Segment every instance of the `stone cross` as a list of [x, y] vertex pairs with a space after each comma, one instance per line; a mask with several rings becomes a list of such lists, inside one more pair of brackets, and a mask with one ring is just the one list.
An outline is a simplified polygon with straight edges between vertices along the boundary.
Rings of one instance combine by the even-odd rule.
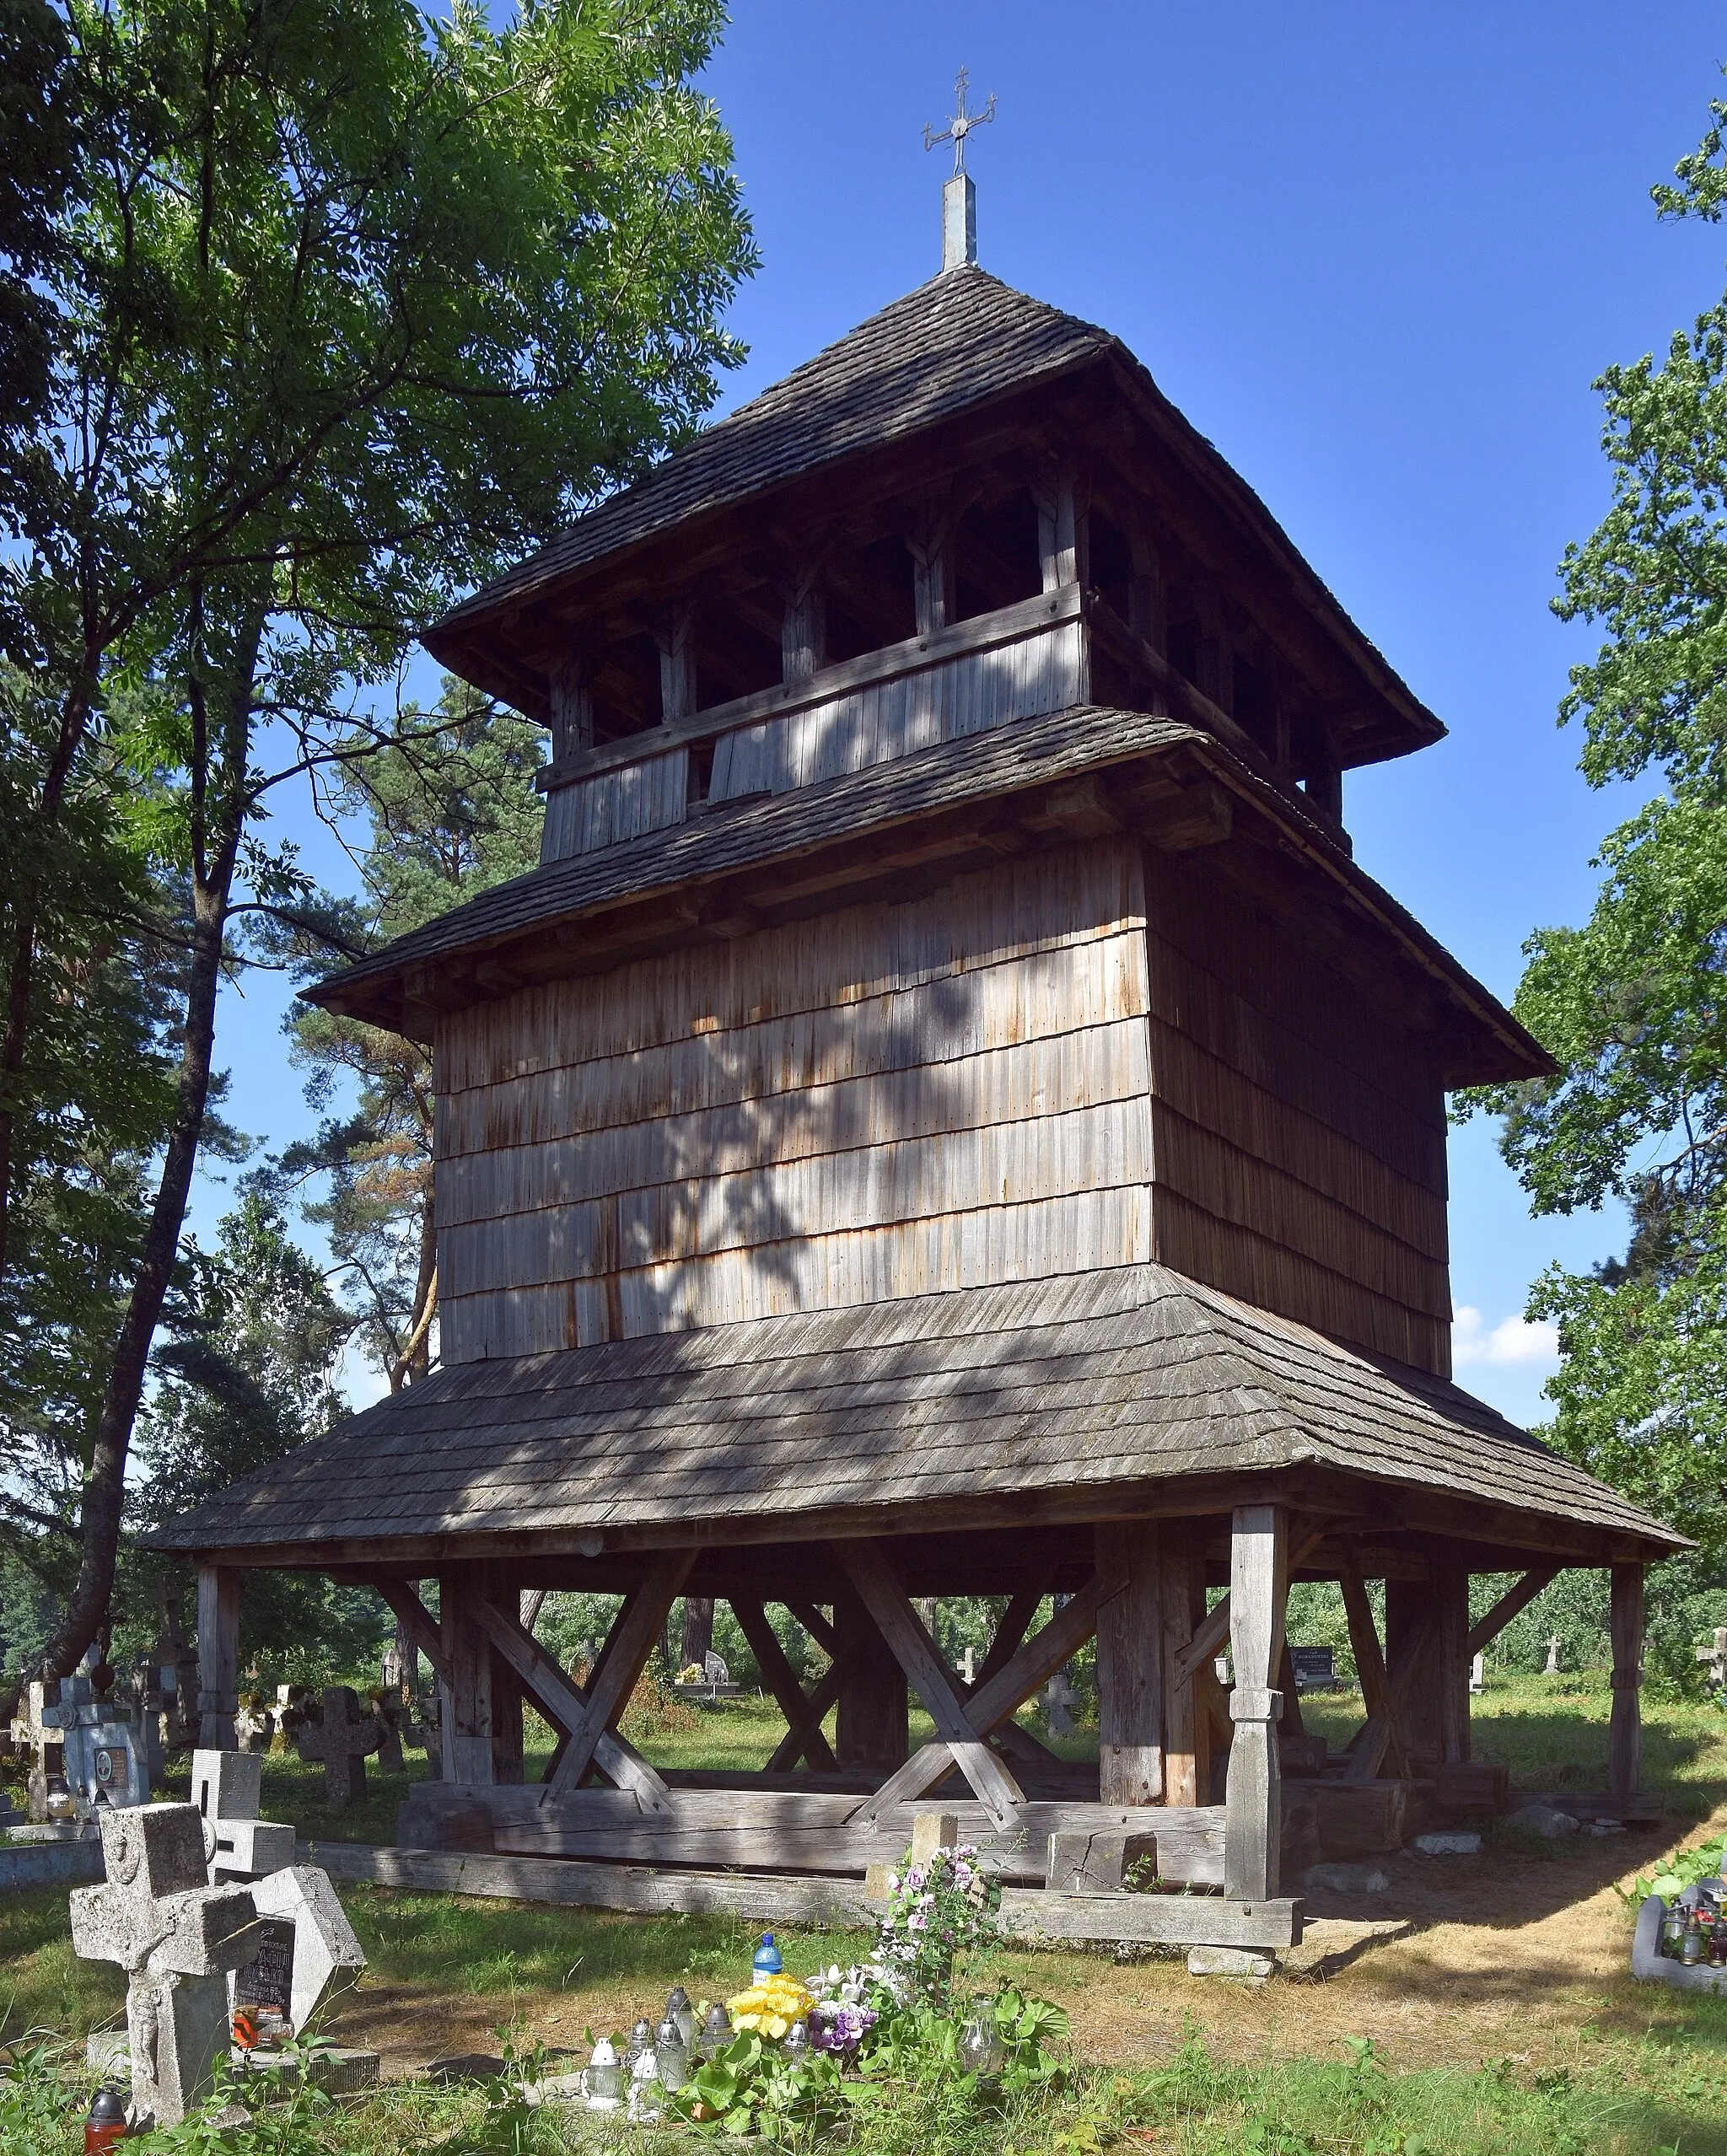
[[1485, 1688], [1485, 1654], [1478, 1652], [1472, 1659], [1469, 1681], [1469, 1689], [1471, 1694], [1483, 1694]]
[[199, 1749], [192, 1755], [191, 1802], [206, 1824], [209, 1852], [208, 1879], [210, 1885], [245, 1883], [293, 1863], [296, 1836], [292, 1825], [261, 1820], [261, 1758], [253, 1753]]
[[1727, 1627], [1718, 1627], [1714, 1632], [1713, 1647], [1694, 1650], [1698, 1664], [1708, 1665], [1709, 1683], [1717, 1689], [1727, 1686]]
[[35, 1755], [29, 1781], [31, 1819], [46, 1820], [48, 1782], [62, 1775], [73, 1798], [93, 1808], [99, 1804], [123, 1807], [147, 1803], [151, 1793], [148, 1751], [132, 1727], [130, 1708], [95, 1696], [91, 1675], [83, 1671], [60, 1680], [56, 1687], [33, 1682], [28, 1689], [25, 1715], [13, 1724], [14, 1738], [29, 1742]]
[[1544, 1674], [1550, 1675], [1559, 1674], [1559, 1657], [1561, 1641], [1558, 1635], [1551, 1636], [1547, 1644], [1547, 1659]]
[[[379, 1718], [369, 1712], [362, 1713], [357, 1695], [350, 1686], [328, 1686], [323, 1693], [321, 1723], [307, 1717], [298, 1722], [293, 1731], [299, 1755], [304, 1761], [321, 1761], [324, 1764], [325, 1801], [333, 1809], [342, 1809], [363, 1798], [365, 1785], [364, 1756], [379, 1750], [385, 1729]], [[400, 1758], [400, 1739], [396, 1739], [396, 1754]]]
[[961, 1666], [962, 1680], [968, 1686], [975, 1685], [976, 1680], [974, 1648], [968, 1644], [963, 1650]]
[[209, 2092], [218, 2060], [227, 2058], [230, 2030], [227, 1972], [247, 1966], [257, 1952], [262, 1933], [251, 1894], [245, 1887], [207, 1884], [206, 1824], [193, 1804], [159, 1804], [103, 1811], [100, 1816], [107, 1884], [74, 1890], [69, 1899], [73, 1948], [80, 1958], [115, 1961], [126, 1971], [134, 2132], [177, 2124]]
[[1070, 1738], [1075, 1733], [1070, 1710], [1079, 1696], [1068, 1681], [1064, 1669], [1057, 1669], [1050, 1678], [1043, 1696], [1046, 1726], [1052, 1737]]

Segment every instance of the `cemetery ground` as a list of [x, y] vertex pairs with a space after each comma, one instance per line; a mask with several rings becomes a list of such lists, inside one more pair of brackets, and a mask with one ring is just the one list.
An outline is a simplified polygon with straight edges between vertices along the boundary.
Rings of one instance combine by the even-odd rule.
[[[1727, 2003], [1633, 1984], [1626, 1972], [1633, 1909], [1619, 1891], [1670, 1850], [1727, 1830], [1727, 1718], [1717, 1707], [1647, 1702], [1644, 1784], [1667, 1801], [1661, 1827], [1533, 1844], [1496, 1821], [1480, 1858], [1384, 1859], [1389, 1890], [1360, 1897], [1309, 1894], [1309, 1915], [1407, 1919], [1411, 1930], [1336, 1971], [1257, 1986], [1188, 1977], [1181, 1961], [1015, 1950], [1002, 1957], [1006, 1976], [1067, 2008], [1081, 2073], [1068, 2094], [1020, 2120], [969, 2121], [896, 2105], [864, 2121], [859, 2149], [1046, 2152], [1074, 2156], [1098, 2143], [1203, 2156], [1248, 2148], [1267, 2156], [1438, 2156], [1439, 2150], [1727, 2153]], [[626, 2027], [681, 1981], [718, 1997], [743, 1985], [756, 1930], [729, 1918], [654, 1917], [345, 1886], [342, 1895], [371, 1966], [342, 2017], [341, 2038], [379, 2050], [389, 2077], [454, 2053], [498, 2053], [502, 2040], [545, 2046], [557, 2071], [586, 2058], [587, 2035]], [[1609, 1691], [1601, 1674], [1500, 1680], [1474, 1702], [1476, 1754], [1507, 1762], [1515, 1789], [1599, 1789], [1604, 1780]], [[13, 2043], [32, 2025], [78, 2040], [120, 2010], [120, 1972], [72, 1957], [63, 1890], [0, 1900], [0, 2033]], [[487, 2148], [475, 2095], [395, 2089], [326, 2115], [307, 2148]], [[264, 1810], [313, 1839], [393, 1840], [395, 1806], [424, 1760], [411, 1753], [407, 1777], [369, 1776], [365, 1805], [332, 1816], [321, 1804], [321, 1770], [285, 1757], [265, 1761]], [[757, 1764], [783, 1727], [771, 1707], [744, 1700], [702, 1712], [696, 1732], [646, 1738], [643, 1748], [664, 1766]], [[788, 1970], [861, 1956], [866, 1937], [837, 1930], [781, 1933]], [[1307, 1723], [1340, 1742], [1361, 1712], [1358, 1698], [1341, 1693], [1303, 1700]], [[4, 2132], [8, 2156], [37, 2145]]]

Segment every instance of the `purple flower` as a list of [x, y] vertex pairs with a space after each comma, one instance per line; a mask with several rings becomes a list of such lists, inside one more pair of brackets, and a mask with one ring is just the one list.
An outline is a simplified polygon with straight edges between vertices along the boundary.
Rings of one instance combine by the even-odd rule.
[[855, 2048], [868, 2029], [877, 2018], [873, 2009], [859, 2005], [847, 2005], [841, 2008], [830, 2026], [824, 2028], [813, 2039], [818, 2048], [829, 2052], [844, 2051]]

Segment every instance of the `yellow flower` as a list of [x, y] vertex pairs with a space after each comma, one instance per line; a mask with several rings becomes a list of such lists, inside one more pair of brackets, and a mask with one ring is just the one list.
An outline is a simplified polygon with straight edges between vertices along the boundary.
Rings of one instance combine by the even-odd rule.
[[761, 2024], [767, 2034], [777, 2040], [784, 2037], [790, 2025], [789, 2019], [777, 2014], [770, 2014], [763, 2017]]

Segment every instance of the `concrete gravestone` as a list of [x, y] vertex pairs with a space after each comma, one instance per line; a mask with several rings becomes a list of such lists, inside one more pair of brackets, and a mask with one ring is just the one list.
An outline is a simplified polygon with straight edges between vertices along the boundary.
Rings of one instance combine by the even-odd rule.
[[81, 1958], [117, 1962], [127, 1975], [127, 2035], [131, 2062], [134, 2131], [179, 2123], [209, 2089], [217, 2061], [227, 2056], [229, 2034], [229, 1973], [250, 1963], [262, 1936], [251, 1893], [242, 1886], [207, 1884], [206, 1824], [193, 1804], [104, 1810], [100, 1820], [107, 1884], [76, 1890], [70, 1897], [73, 1947]]
[[33, 1757], [28, 1780], [30, 1818], [40, 1823], [51, 1816], [47, 1800], [51, 1784], [62, 1777], [73, 1798], [90, 1805], [131, 1806], [147, 1803], [151, 1791], [148, 1749], [132, 1727], [130, 1708], [97, 1696], [88, 1660], [85, 1669], [53, 1686], [34, 1681], [26, 1691], [24, 1712], [13, 1723], [13, 1741], [29, 1747]]
[[196, 1750], [192, 1761], [191, 1803], [212, 1831], [208, 1874], [210, 1884], [244, 1883], [292, 1864], [296, 1852], [293, 1825], [261, 1820], [261, 1760], [257, 1755], [235, 1751]]
[[[250, 1890], [260, 1917], [267, 1922], [273, 1954], [267, 1945], [257, 1967], [235, 1980], [234, 2004], [265, 2005], [284, 2014], [294, 2035], [303, 2034], [320, 2010], [332, 2005], [357, 1982], [366, 1965], [365, 1956], [325, 1873], [314, 1866], [288, 1866], [256, 1881]], [[266, 1981], [272, 1987], [271, 1997], [261, 1997]]]
[[1053, 1738], [1071, 1738], [1075, 1732], [1070, 1708], [1078, 1702], [1079, 1695], [1068, 1680], [1065, 1669], [1058, 1669], [1049, 1680], [1043, 1697], [1046, 1728]]

